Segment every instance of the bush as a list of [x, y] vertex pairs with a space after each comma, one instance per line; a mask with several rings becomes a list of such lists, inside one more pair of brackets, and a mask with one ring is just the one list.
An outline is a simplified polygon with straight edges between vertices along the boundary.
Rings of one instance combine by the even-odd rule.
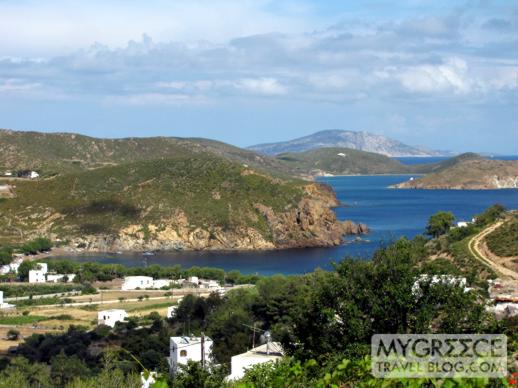
[[18, 330], [14, 329], [9, 329], [7, 333], [7, 339], [11, 341], [15, 341], [19, 339], [20, 335], [20, 333]]
[[46, 238], [41, 237], [34, 240], [28, 242], [24, 244], [19, 248], [21, 252], [27, 255], [32, 255], [36, 254], [40, 252], [44, 252], [49, 251], [52, 247], [52, 242]]

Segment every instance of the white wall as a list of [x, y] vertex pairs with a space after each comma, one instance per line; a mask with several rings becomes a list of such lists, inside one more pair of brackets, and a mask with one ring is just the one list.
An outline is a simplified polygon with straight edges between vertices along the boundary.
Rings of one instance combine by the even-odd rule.
[[113, 328], [117, 322], [122, 322], [128, 315], [125, 310], [113, 309], [115, 310], [107, 310], [98, 312], [98, 325], [104, 324]]
[[153, 279], [152, 277], [144, 276], [129, 276], [124, 278], [124, 282], [122, 285], [121, 289], [124, 290], [133, 290], [138, 288], [143, 289], [148, 288], [152, 288], [153, 286]]
[[[170, 337], [170, 363], [171, 371], [175, 373], [179, 365], [187, 365], [188, 361], [196, 361], [198, 362], [202, 360], [201, 343], [201, 338], [197, 337]], [[210, 363], [211, 359], [213, 342], [210, 338], [206, 337], [205, 339], [204, 346], [205, 360], [207, 364]]]
[[46, 270], [45, 272], [40, 270], [30, 270], [29, 273], [29, 283], [45, 283], [46, 281]]

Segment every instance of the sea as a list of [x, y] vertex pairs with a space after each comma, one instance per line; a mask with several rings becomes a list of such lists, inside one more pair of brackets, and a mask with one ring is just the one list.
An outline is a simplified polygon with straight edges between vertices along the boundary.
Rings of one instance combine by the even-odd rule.
[[[241, 252], [180, 251], [174, 252], [158, 252], [153, 256], [143, 256], [139, 253], [106, 254], [100, 253], [76, 255], [61, 257], [83, 262], [116, 263], [131, 267], [142, 267], [155, 264], [166, 266], [180, 265], [185, 268], [200, 266], [220, 268], [226, 271], [237, 270], [245, 274], [271, 275], [276, 274], [298, 274], [310, 272], [317, 268], [328, 269], [332, 268], [333, 264], [347, 258], [359, 260], [370, 260], [375, 250], [387, 245], [403, 236], [409, 238], [423, 233], [428, 219], [433, 214], [439, 211], [451, 211], [458, 221], [468, 221], [488, 207], [497, 203], [504, 205], [509, 209], [518, 209], [518, 189], [482, 190], [401, 190], [389, 188], [389, 186], [408, 180], [409, 175], [381, 175], [379, 176], [340, 176], [319, 178], [320, 182], [328, 184], [333, 187], [341, 204], [335, 211], [338, 219], [364, 223], [371, 229], [370, 233], [363, 236], [359, 242], [352, 235], [340, 246], [328, 248], [307, 248], [267, 251]], [[403, 163], [409, 164], [426, 163], [433, 163], [447, 158], [397, 158]], [[507, 160], [518, 160], [518, 156], [495, 157]]]

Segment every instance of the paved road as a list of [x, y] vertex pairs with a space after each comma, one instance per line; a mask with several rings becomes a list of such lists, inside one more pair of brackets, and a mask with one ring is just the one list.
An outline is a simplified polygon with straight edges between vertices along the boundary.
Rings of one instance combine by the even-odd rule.
[[480, 261], [487, 265], [497, 273], [500, 277], [518, 280], [518, 273], [500, 264], [495, 262], [489, 257], [488, 257], [480, 247], [485, 237], [492, 232], [501, 226], [505, 221], [498, 221], [482, 231], [471, 239], [468, 244], [468, 247], [471, 254]]

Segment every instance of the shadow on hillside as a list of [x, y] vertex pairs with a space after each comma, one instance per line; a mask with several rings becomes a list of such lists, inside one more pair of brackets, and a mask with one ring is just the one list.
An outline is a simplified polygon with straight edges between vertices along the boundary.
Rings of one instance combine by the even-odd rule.
[[104, 200], [94, 200], [83, 206], [64, 209], [64, 213], [78, 215], [105, 215], [122, 216], [126, 218], [135, 218], [139, 216], [140, 210], [136, 207], [130, 204], [124, 203], [118, 200], [110, 199], [106, 199]]
[[108, 234], [112, 234], [113, 230], [111, 228], [106, 225], [98, 223], [86, 223], [79, 226], [79, 229], [81, 233], [89, 235], [103, 234], [108, 235]]

